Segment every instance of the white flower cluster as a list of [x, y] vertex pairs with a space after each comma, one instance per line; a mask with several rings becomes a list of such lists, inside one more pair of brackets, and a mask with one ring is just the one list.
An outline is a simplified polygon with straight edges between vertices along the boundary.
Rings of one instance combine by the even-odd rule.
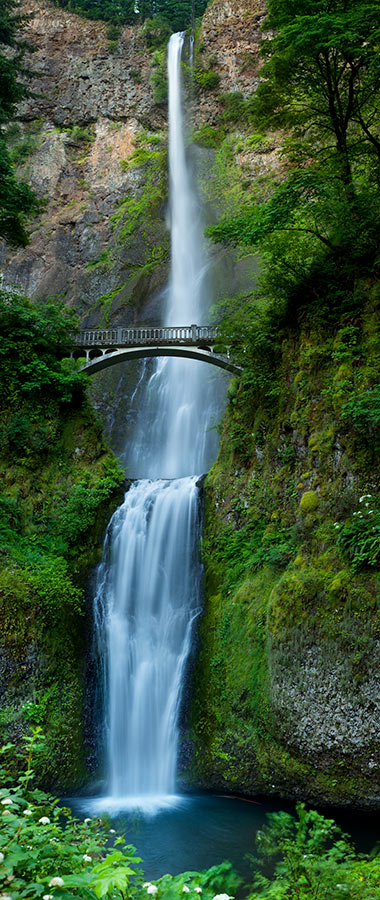
[[64, 879], [62, 877], [58, 876], [54, 876], [50, 881], [49, 883], [49, 887], [63, 887], [64, 883]]
[[39, 822], [39, 824], [46, 825], [50, 824], [50, 820], [47, 816], [43, 816], [38, 820]]
[[86, 862], [92, 862], [92, 857], [90, 855], [86, 854], [83, 855], [83, 860]]
[[13, 804], [13, 800], [9, 797], [6, 797], [1, 800], [1, 804], [4, 806], [10, 805]]
[[143, 886], [147, 891], [148, 895], [155, 897], [158, 892], [158, 887], [155, 885], [149, 882], [144, 882]]

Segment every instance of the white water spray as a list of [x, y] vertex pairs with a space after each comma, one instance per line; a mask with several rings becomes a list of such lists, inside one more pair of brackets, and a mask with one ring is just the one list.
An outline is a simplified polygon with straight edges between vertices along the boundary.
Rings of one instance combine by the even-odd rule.
[[[157, 480], [139, 481], [133, 484], [111, 522], [103, 563], [99, 568], [95, 612], [99, 652], [104, 661], [105, 727], [107, 744], [109, 805], [138, 805], [151, 807], [153, 797], [167, 797], [174, 793], [178, 742], [178, 718], [184, 670], [191, 643], [192, 624], [198, 612], [200, 587], [200, 569], [198, 555], [199, 527], [197, 474], [206, 471], [215, 456], [216, 438], [209, 428], [214, 404], [217, 376], [209, 377], [208, 367], [200, 362], [167, 358], [158, 362], [146, 388], [147, 395], [135, 442], [134, 465], [139, 474]], [[181, 58], [184, 36], [176, 33], [170, 40], [168, 50], [170, 203], [172, 262], [165, 319], [168, 323], [185, 325], [201, 322], [205, 311], [207, 265], [203, 244], [203, 227], [186, 157], [181, 96]]]

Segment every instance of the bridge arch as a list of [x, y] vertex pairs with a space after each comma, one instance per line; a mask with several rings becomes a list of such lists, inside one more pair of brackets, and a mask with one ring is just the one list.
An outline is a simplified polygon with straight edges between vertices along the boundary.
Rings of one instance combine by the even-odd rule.
[[[222, 354], [214, 353], [208, 348], [203, 347], [169, 346], [142, 346], [125, 348], [109, 348], [105, 351], [100, 350], [100, 355], [88, 359], [80, 370], [90, 375], [115, 365], [136, 359], [151, 357], [176, 357], [192, 359], [202, 361], [227, 371], [235, 375], [241, 374], [241, 367], [232, 362], [230, 358]], [[77, 349], [75, 355], [79, 354]], [[99, 353], [99, 347], [96, 352]]]

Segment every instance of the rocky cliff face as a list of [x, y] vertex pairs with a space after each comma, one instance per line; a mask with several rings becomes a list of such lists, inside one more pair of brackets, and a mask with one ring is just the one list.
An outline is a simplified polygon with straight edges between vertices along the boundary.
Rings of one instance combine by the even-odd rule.
[[203, 18], [200, 38], [202, 54], [213, 56], [213, 62], [220, 76], [221, 91], [239, 91], [248, 96], [257, 86], [260, 66], [260, 40], [262, 36], [261, 27], [265, 16], [266, 0], [214, 0], [207, 9]]
[[102, 303], [117, 308], [128, 306], [131, 320], [146, 294], [154, 290], [157, 281], [142, 269], [155, 242], [165, 241], [164, 214], [158, 216], [154, 235], [142, 241], [121, 242], [111, 218], [124, 198], [138, 198], [144, 188], [145, 174], [141, 167], [127, 167], [136, 146], [136, 138], [145, 129], [156, 132], [166, 128], [165, 114], [154, 104], [149, 83], [150, 57], [138, 30], [130, 27], [123, 29], [116, 46], [108, 43], [105, 25], [82, 19], [44, 2], [28, 1], [22, 9], [31, 16], [25, 34], [34, 48], [27, 61], [30, 74], [30, 97], [20, 106], [12, 137], [16, 159], [21, 156], [21, 171], [43, 201], [43, 210], [32, 226], [30, 243], [27, 249], [14, 252], [3, 245], [0, 258], [4, 284], [18, 284], [31, 297], [58, 294], [78, 309], [84, 321], [97, 324], [102, 314]]
[[[168, 272], [168, 238], [166, 226], [166, 165], [167, 119], [166, 108], [155, 105], [150, 84], [151, 56], [138, 26], [122, 28], [118, 42], [109, 43], [105, 24], [89, 21], [51, 5], [48, 0], [24, 0], [23, 9], [30, 17], [25, 33], [33, 48], [27, 59], [30, 76], [30, 97], [21, 105], [11, 132], [13, 151], [23, 177], [28, 180], [44, 203], [40, 214], [32, 224], [30, 245], [16, 252], [3, 244], [0, 248], [0, 263], [4, 285], [16, 284], [31, 297], [57, 295], [78, 309], [83, 324], [95, 325], [109, 321], [135, 321], [148, 301], [165, 284]], [[208, 66], [210, 57], [221, 79], [220, 89], [201, 93], [192, 115], [195, 128], [203, 122], [217, 123], [221, 110], [220, 93], [238, 90], [249, 93], [257, 82], [259, 36], [264, 7], [263, 0], [227, 2], [215, 0], [207, 11], [202, 28], [199, 59]], [[276, 164], [276, 153], [268, 146], [236, 156], [236, 164], [244, 162], [255, 172]], [[148, 304], [148, 318], [157, 315], [157, 308]], [[211, 191], [210, 202], [219, 203], [218, 191]]]

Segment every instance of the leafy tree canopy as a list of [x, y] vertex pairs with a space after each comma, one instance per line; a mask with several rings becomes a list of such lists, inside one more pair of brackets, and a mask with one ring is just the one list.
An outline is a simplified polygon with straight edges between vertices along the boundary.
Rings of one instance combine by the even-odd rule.
[[369, 142], [380, 159], [380, 138], [377, 113], [377, 104], [380, 80], [380, 0], [287, 0], [270, 0], [266, 28], [275, 30], [275, 37], [264, 42], [263, 51], [267, 58], [262, 74], [267, 78], [257, 93], [257, 108], [259, 117], [273, 124], [289, 125], [293, 128], [298, 124], [305, 128], [334, 139], [337, 151], [345, 158], [345, 163], [349, 168], [347, 140]]
[[0, 388], [3, 401], [8, 403], [10, 397], [14, 406], [25, 397], [39, 404], [42, 391], [45, 397], [63, 403], [70, 403], [74, 400], [82, 401], [87, 377], [75, 371], [67, 370], [61, 359], [69, 354], [72, 343], [72, 333], [77, 329], [77, 320], [74, 311], [66, 308], [59, 302], [34, 303], [18, 293], [0, 292]]
[[[192, 0], [138, 0], [137, 4], [134, 0], [53, 0], [57, 5], [91, 18], [120, 23], [130, 24], [150, 18], [158, 16], [167, 21], [170, 25], [173, 31], [186, 29], [192, 22]], [[196, 17], [201, 16], [207, 7], [207, 0], [195, 0], [194, 11]]]

